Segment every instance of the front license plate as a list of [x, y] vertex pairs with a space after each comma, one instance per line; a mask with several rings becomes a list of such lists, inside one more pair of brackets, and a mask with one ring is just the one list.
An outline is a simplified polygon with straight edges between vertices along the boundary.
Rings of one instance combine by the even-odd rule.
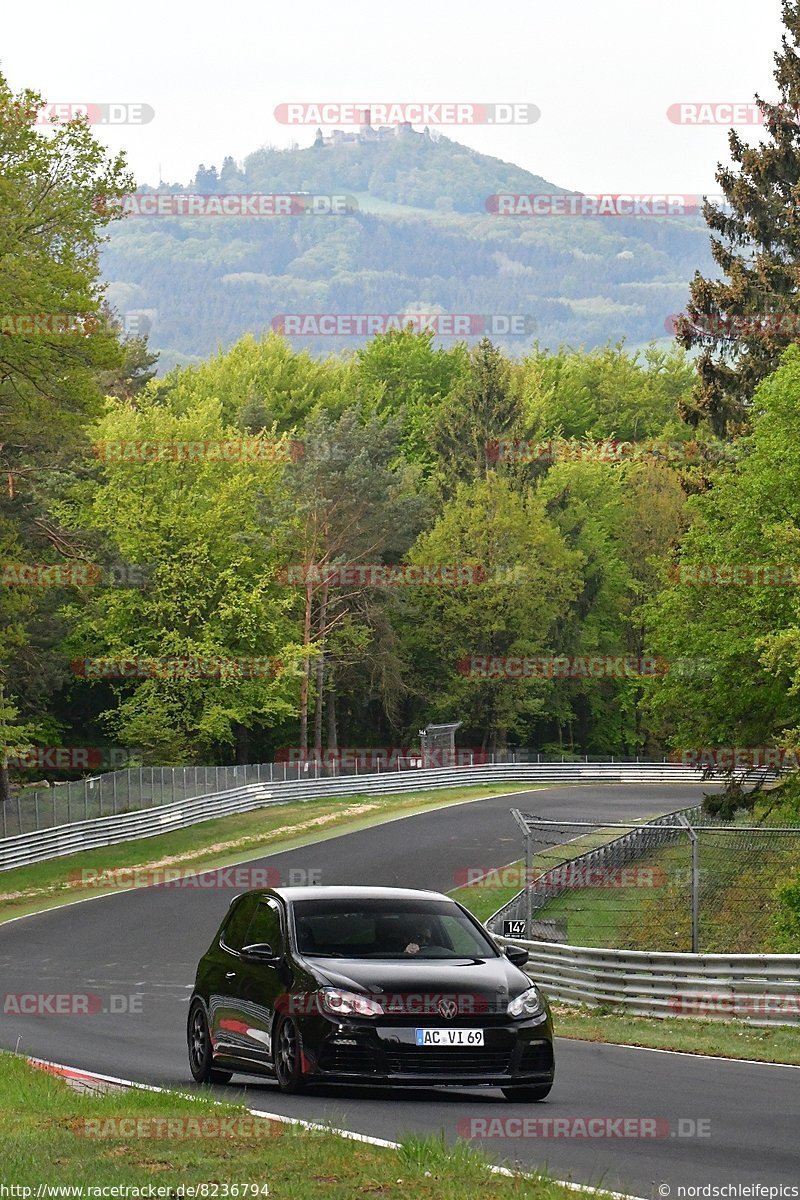
[[415, 1033], [416, 1046], [423, 1046], [447, 1047], [480, 1046], [484, 1046], [484, 1031], [472, 1029], [430, 1028], [416, 1028]]

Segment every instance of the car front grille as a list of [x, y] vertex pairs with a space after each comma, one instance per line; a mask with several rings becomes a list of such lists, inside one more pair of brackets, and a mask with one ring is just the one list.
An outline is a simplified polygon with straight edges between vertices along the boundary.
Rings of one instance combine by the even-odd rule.
[[436, 1075], [462, 1074], [467, 1075], [503, 1075], [509, 1073], [510, 1049], [464, 1048], [450, 1048], [443, 1050], [427, 1047], [405, 1046], [394, 1046], [386, 1052], [391, 1074]]
[[369, 1045], [351, 1045], [339, 1044], [328, 1042], [320, 1053], [319, 1066], [321, 1070], [335, 1074], [377, 1074], [379, 1070], [376, 1053], [373, 1047]]

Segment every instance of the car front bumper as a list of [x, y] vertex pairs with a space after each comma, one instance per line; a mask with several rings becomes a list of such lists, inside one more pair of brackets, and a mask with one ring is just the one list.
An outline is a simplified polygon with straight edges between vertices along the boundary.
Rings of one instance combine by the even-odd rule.
[[[316, 1029], [317, 1038], [308, 1030], [303, 1038], [308, 1074], [321, 1081], [423, 1086], [450, 1084], [477, 1086], [514, 1086], [544, 1084], [552, 1081], [554, 1073], [552, 1030], [548, 1015], [537, 1018], [484, 1026], [484, 1046], [421, 1047], [416, 1045], [414, 1024], [369, 1023], [343, 1020], [326, 1022], [327, 1030]], [[477, 1021], [467, 1025], [454, 1021], [453, 1028], [477, 1028]]]

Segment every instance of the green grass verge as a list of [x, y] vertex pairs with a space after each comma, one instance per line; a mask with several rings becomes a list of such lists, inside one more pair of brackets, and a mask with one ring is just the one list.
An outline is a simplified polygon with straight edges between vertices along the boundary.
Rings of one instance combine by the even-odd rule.
[[739, 1021], [703, 1020], [681, 1017], [653, 1018], [635, 1016], [626, 1012], [555, 1004], [553, 1008], [555, 1029], [559, 1037], [599, 1042], [625, 1044], [738, 1059], [752, 1059], [769, 1063], [800, 1064], [800, 1028], [791, 1026], [756, 1027]]
[[[489, 1173], [485, 1156], [462, 1141], [448, 1149], [440, 1139], [408, 1138], [398, 1151], [342, 1139], [332, 1132], [309, 1131], [250, 1116], [242, 1106], [214, 1104], [204, 1096], [196, 1100], [171, 1093], [152, 1093], [136, 1090], [103, 1095], [74, 1093], [63, 1081], [33, 1068], [22, 1058], [3, 1053], [0, 1074], [0, 1120], [3, 1130], [0, 1182], [30, 1188], [35, 1198], [39, 1185], [98, 1187], [111, 1185], [162, 1189], [161, 1197], [175, 1196], [175, 1188], [211, 1185], [203, 1194], [211, 1200], [227, 1195], [224, 1190], [247, 1184], [269, 1189], [268, 1196], [285, 1200], [347, 1200], [362, 1195], [430, 1200], [470, 1200], [477, 1195], [490, 1200], [566, 1200], [575, 1194], [546, 1178], [505, 1177]], [[247, 1193], [228, 1190], [228, 1196], [246, 1197]]]
[[[232, 865], [361, 829], [395, 818], [450, 804], [532, 789], [539, 785], [505, 782], [501, 784], [417, 791], [390, 796], [358, 795], [292, 802], [207, 821], [174, 832], [57, 858], [33, 865], [0, 872], [0, 922], [101, 894], [98, 886], [81, 881], [81, 873], [111, 872], [124, 868], [149, 869], [158, 868], [181, 869], [188, 873]], [[122, 889], [104, 885], [104, 893]]]

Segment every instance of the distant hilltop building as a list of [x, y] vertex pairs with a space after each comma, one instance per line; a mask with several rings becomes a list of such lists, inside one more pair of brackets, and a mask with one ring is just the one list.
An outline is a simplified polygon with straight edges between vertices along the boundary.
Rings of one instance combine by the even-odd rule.
[[335, 128], [329, 135], [324, 135], [321, 128], [317, 129], [314, 147], [335, 146], [350, 144], [367, 144], [388, 141], [398, 138], [416, 138], [430, 140], [430, 132], [427, 125], [423, 132], [414, 131], [411, 122], [402, 122], [396, 125], [373, 126], [371, 122], [371, 111], [368, 107], [362, 111], [362, 119], [358, 131], [347, 131]]

